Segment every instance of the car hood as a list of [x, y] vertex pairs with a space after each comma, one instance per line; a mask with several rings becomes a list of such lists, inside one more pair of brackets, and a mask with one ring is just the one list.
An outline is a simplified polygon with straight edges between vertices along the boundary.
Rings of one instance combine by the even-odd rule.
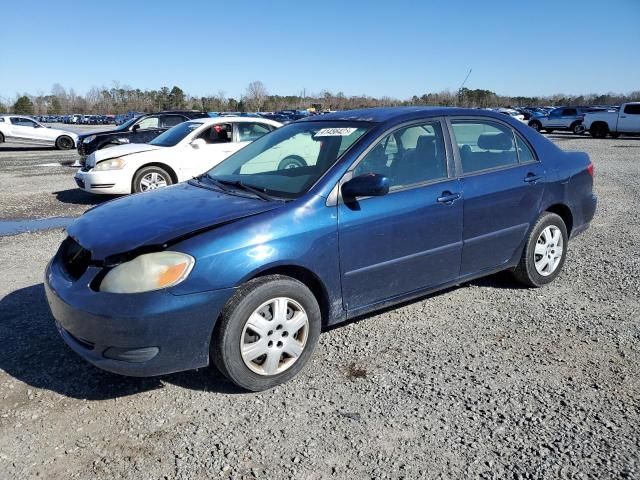
[[103, 130], [87, 131], [89, 132], [83, 131], [82, 134], [78, 134], [80, 138], [85, 138], [92, 135], [101, 135], [117, 133], [129, 133], [126, 131], [119, 131], [115, 129], [110, 129], [112, 130]]
[[268, 202], [248, 197], [231, 195], [186, 183], [181, 183], [170, 187], [133, 195], [110, 201], [88, 211], [71, 224], [67, 229], [68, 234], [85, 248], [91, 251], [93, 260], [101, 261], [110, 256], [121, 254], [143, 247], [158, 246], [186, 236], [246, 217], [266, 212], [282, 206], [282, 202]]
[[148, 144], [139, 144], [134, 143], [119, 145], [113, 147], [100, 149], [90, 154], [87, 158], [86, 165], [88, 166], [92, 166], [101, 161], [112, 158], [120, 157], [132, 154], [137, 153], [165, 148], [166, 147], [156, 146]]

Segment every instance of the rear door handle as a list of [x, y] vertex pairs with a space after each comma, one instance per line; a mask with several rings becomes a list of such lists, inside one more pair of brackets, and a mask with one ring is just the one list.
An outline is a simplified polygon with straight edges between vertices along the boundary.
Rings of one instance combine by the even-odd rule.
[[537, 183], [542, 177], [542, 176], [534, 174], [535, 173], [529, 173], [524, 179], [524, 181], [528, 183], [533, 184]]
[[452, 204], [461, 197], [461, 193], [453, 193], [449, 191], [444, 191], [446, 192], [442, 192], [441, 196], [437, 198], [437, 202], [443, 204], [450, 205]]

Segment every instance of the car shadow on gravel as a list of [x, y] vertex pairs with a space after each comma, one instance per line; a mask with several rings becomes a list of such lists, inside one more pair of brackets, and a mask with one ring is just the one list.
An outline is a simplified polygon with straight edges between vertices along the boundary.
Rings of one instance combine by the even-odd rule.
[[56, 199], [62, 203], [78, 205], [97, 205], [113, 199], [119, 198], [119, 196], [113, 195], [95, 195], [84, 191], [78, 188], [71, 189], [54, 192], [53, 193], [56, 197]]
[[62, 395], [78, 399], [99, 400], [123, 397], [162, 388], [165, 383], [195, 390], [232, 394], [244, 392], [230, 383], [213, 367], [158, 377], [142, 378], [120, 376], [99, 369], [86, 362], [66, 346], [56, 330], [46, 299], [43, 283], [14, 291], [0, 300], [0, 337], [2, 344], [0, 351], [0, 369], [16, 379], [35, 388], [50, 390]]
[[56, 151], [60, 151], [56, 147], [52, 146], [6, 146], [2, 145], [4, 146], [0, 146], [0, 152], [36, 152], [49, 151], [47, 152]]

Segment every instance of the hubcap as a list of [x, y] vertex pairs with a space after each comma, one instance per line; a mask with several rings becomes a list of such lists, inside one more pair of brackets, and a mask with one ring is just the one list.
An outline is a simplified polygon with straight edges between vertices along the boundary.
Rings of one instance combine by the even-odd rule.
[[165, 187], [167, 186], [167, 182], [163, 175], [156, 172], [152, 172], [147, 174], [141, 179], [140, 183], [141, 191], [145, 191]]
[[542, 276], [549, 276], [557, 269], [563, 254], [563, 243], [562, 234], [559, 228], [551, 224], [543, 230], [538, 238], [534, 252], [534, 260], [536, 271]]
[[306, 345], [309, 329], [309, 323], [307, 314], [301, 305], [292, 299], [284, 297], [279, 297], [270, 300], [259, 306], [249, 317], [245, 324], [240, 341], [241, 356], [246, 366], [255, 373], [267, 376], [279, 374], [291, 367], [300, 357]]

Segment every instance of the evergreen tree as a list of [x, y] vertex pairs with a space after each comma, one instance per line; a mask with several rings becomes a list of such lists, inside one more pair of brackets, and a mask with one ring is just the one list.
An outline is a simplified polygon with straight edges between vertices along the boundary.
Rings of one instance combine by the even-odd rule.
[[21, 96], [15, 103], [13, 107], [14, 114], [31, 115], [34, 113], [34, 106], [32, 101], [26, 96]]

